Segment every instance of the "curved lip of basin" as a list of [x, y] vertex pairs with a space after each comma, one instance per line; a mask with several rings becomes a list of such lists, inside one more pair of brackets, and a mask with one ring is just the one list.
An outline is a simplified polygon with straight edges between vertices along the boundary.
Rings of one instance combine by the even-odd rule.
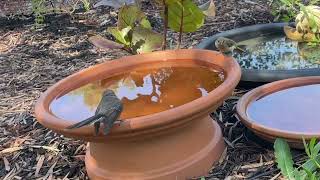
[[319, 137], [320, 133], [302, 133], [284, 130], [273, 128], [256, 123], [247, 113], [247, 109], [251, 102], [252, 102], [269, 95], [276, 92], [287, 89], [295, 87], [306, 86], [304, 85], [320, 84], [320, 76], [312, 76], [308, 77], [304, 77], [294, 78], [283, 80], [278, 81], [261, 86], [252, 90], [244, 95], [238, 102], [236, 107], [237, 113], [241, 121], [250, 129], [261, 133], [262, 134], [266, 134], [273, 137], [281, 137], [291, 139], [299, 139], [299, 140], [303, 137], [308, 139], [314, 137]]
[[[267, 24], [262, 24], [247, 26], [227, 31], [216, 34], [202, 41], [196, 48], [201, 49], [209, 49], [216, 50], [213, 46], [215, 40], [219, 37], [228, 37], [233, 39], [237, 42], [239, 37], [244, 34], [249, 38], [253, 38], [258, 36], [262, 34], [270, 34], [270, 31], [273, 31], [273, 33], [279, 32], [283, 32], [283, 27], [286, 25], [293, 25], [293, 23], [271, 23]], [[242, 74], [241, 81], [262, 82], [271, 82], [279, 80], [298, 77], [305, 76], [320, 76], [320, 72], [319, 68], [300, 69], [284, 70], [264, 70], [246, 69], [242, 68]]]
[[164, 129], [168, 129], [191, 120], [195, 117], [203, 116], [211, 110], [214, 105], [220, 102], [230, 94], [240, 80], [241, 72], [239, 65], [233, 58], [224, 56], [220, 53], [214, 51], [190, 49], [182, 50], [169, 50], [123, 57], [115, 60], [92, 66], [76, 73], [61, 80], [49, 88], [43, 93], [36, 103], [35, 112], [37, 118], [40, 123], [46, 127], [54, 131], [70, 137], [74, 137], [80, 139], [101, 139], [103, 136], [93, 136], [93, 126], [88, 126], [77, 129], [67, 130], [64, 128], [76, 122], [74, 121], [61, 119], [50, 112], [49, 107], [52, 101], [62, 95], [70, 91], [80, 87], [88, 83], [103, 79], [127, 71], [131, 70], [136, 67], [147, 66], [154, 64], [158, 67], [159, 63], [163, 63], [168, 66], [171, 61], [173, 64], [181, 63], [185, 60], [189, 60], [187, 64], [196, 65], [211, 65], [209, 66], [223, 71], [225, 76], [224, 82], [206, 96], [197, 99], [193, 101], [168, 110], [153, 114], [139, 117], [126, 119], [118, 126], [114, 126], [107, 138], [128, 137], [143, 133], [158, 132]]

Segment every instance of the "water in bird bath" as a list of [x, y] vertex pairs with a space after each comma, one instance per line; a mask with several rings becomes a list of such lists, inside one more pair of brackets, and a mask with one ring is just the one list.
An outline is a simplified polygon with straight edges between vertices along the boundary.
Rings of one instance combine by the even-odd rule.
[[165, 67], [156, 69], [138, 70], [129, 72], [91, 83], [70, 92], [55, 100], [51, 104], [50, 109], [52, 113], [61, 118], [71, 120], [82, 120], [94, 115], [97, 106], [105, 89], [112, 89], [121, 100], [124, 106], [124, 108], [120, 118], [123, 119], [147, 115], [167, 110], [184, 104], [206, 95], [222, 83], [224, 77], [223, 73], [215, 70], [199, 66], [194, 67]]
[[[270, 70], [287, 70], [296, 69], [319, 68], [320, 65], [314, 62], [308, 58], [303, 56], [304, 51], [301, 47], [301, 43], [287, 39], [285, 36], [277, 34], [277, 35], [268, 34], [268, 35], [258, 37], [239, 42], [237, 43], [241, 48], [245, 47], [246, 52], [243, 53], [238, 51], [234, 51], [232, 55], [239, 63], [242, 68], [247, 69]], [[320, 47], [316, 47], [319, 49], [320, 53]]]
[[314, 133], [319, 133], [320, 129], [320, 123], [319, 125], [320, 115], [319, 111], [320, 103], [320, 84], [316, 84], [314, 85], [310, 85], [291, 88], [279, 91], [265, 96], [255, 101], [248, 105], [247, 112], [249, 118], [254, 122], [269, 128], [271, 128], [283, 131], [305, 134]]

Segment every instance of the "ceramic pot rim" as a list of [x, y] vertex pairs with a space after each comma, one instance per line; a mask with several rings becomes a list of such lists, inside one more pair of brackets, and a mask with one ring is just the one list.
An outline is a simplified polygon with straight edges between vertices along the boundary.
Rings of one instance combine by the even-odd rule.
[[50, 103], [56, 98], [63, 94], [90, 82], [108, 77], [106, 74], [110, 75], [128, 70], [142, 64], [157, 63], [162, 62], [169, 63], [178, 61], [184, 59], [189, 59], [196, 64], [201, 62], [215, 66], [224, 71], [225, 75], [224, 82], [206, 96], [169, 110], [145, 116], [135, 118], [127, 119], [119, 126], [114, 126], [111, 131], [109, 137], [121, 136], [125, 134], [130, 136], [135, 132], [143, 130], [149, 130], [148, 133], [153, 132], [155, 128], [162, 129], [168, 128], [173, 124], [181, 124], [193, 119], [191, 118], [201, 115], [208, 114], [211, 107], [221, 101], [229, 95], [236, 86], [240, 79], [241, 73], [239, 65], [233, 58], [224, 56], [220, 53], [214, 51], [190, 49], [183, 49], [181, 50], [170, 50], [123, 57], [115, 60], [106, 62], [87, 68], [65, 78], [61, 80], [49, 88], [43, 93], [36, 103], [35, 112], [37, 119], [42, 125], [67, 136], [74, 137], [80, 137], [93, 136], [93, 128], [89, 126], [73, 130], [65, 130], [65, 128], [75, 122], [61, 119], [50, 113], [49, 108]]
[[301, 77], [288, 79], [272, 82], [256, 88], [250, 91], [243, 96], [238, 102], [237, 107], [236, 105], [237, 114], [242, 122], [250, 129], [254, 131], [274, 137], [280, 137], [290, 139], [301, 140], [303, 136], [304, 138], [309, 139], [313, 137], [320, 137], [320, 133], [300, 133], [272, 128], [257, 123], [250, 118], [247, 114], [247, 109], [250, 103], [256, 100], [266, 96], [275, 92], [290, 88], [308, 85], [316, 84], [320, 84], [320, 76], [310, 76], [308, 77]]

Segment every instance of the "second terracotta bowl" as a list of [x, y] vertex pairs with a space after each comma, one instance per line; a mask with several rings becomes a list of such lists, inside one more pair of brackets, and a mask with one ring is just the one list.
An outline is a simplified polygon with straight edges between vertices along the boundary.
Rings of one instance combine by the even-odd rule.
[[[276, 112], [271, 112], [264, 108], [264, 112], [267, 117], [263, 117], [264, 121], [268, 120], [269, 125], [263, 125], [259, 119], [254, 119], [249, 115], [248, 110], [250, 105], [255, 102], [270, 95], [297, 87], [320, 84], [320, 76], [315, 76], [311, 77], [306, 77], [294, 78], [278, 81], [261, 86], [252, 90], [243, 96], [239, 101], [237, 105], [237, 113], [240, 120], [251, 130], [256, 134], [262, 138], [270, 142], [274, 142], [275, 138], [283, 138], [288, 141], [290, 146], [296, 148], [303, 148], [302, 137], [308, 140], [313, 137], [320, 137], [320, 132], [309, 132], [307, 129], [314, 127], [318, 128], [320, 126], [317, 117], [317, 112], [312, 112], [316, 114], [314, 114], [314, 122], [308, 122], [304, 121], [303, 113], [307, 113], [305, 108], [307, 108], [302, 100], [299, 106], [298, 112], [302, 117], [297, 120], [302, 121], [297, 123], [293, 121], [288, 124], [284, 124], [284, 122], [279, 122], [284, 114], [293, 111], [297, 111], [297, 109], [289, 109], [285, 107], [286, 111], [281, 112], [281, 110], [277, 111], [279, 117], [275, 119], [268, 119], [270, 114]], [[294, 97], [295, 95], [300, 96], [296, 93], [291, 93], [291, 96], [287, 98], [287, 102], [281, 105], [290, 107], [291, 100], [296, 98]], [[308, 100], [320, 101], [315, 97], [309, 97], [309, 93], [305, 93], [303, 98], [308, 97]], [[297, 131], [292, 130], [288, 130], [290, 125], [290, 129], [294, 129], [294, 126], [298, 126], [302, 124], [306, 129], [299, 127]], [[275, 127], [275, 123], [283, 123], [276, 128]], [[320, 94], [320, 90], [319, 93], [316, 93], [318, 98]], [[297, 104], [296, 100], [293, 101]]]

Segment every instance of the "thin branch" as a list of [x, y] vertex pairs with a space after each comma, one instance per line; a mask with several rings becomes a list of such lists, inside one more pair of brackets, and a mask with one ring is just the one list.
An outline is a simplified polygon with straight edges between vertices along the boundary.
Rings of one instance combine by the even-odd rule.
[[[183, 25], [184, 15], [184, 7], [182, 6], [181, 15], [181, 19], [179, 33], [179, 37], [178, 42], [177, 49], [180, 49], [182, 38]], [[181, 0], [182, 5], [183, 3], [183, 0]]]
[[128, 52], [129, 53], [135, 55], [133, 54], [137, 54], [129, 47], [125, 46], [122, 48], [120, 48]]
[[167, 35], [168, 21], [168, 7], [165, 1], [167, 0], [163, 0], [164, 14], [164, 19], [163, 24], [164, 22], [163, 27], [164, 25], [163, 35], [163, 39], [162, 50], [165, 50], [166, 48]]

